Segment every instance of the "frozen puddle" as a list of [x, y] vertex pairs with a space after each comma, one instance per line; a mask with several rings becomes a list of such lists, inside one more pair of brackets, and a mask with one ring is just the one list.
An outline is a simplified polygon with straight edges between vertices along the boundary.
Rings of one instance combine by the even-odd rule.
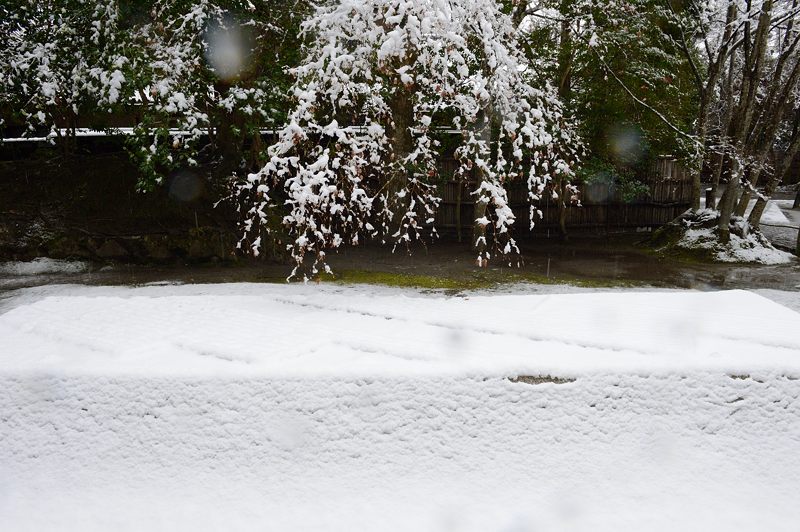
[[[390, 530], [395, 531], [674, 530], [795, 530], [799, 512], [800, 468], [800, 314], [749, 292], [580, 293], [571, 295], [435, 297], [404, 291], [237, 284], [130, 288], [51, 287], [22, 291], [0, 308], [0, 517], [3, 530]], [[536, 383], [511, 381], [509, 377], [553, 375], [569, 381]]]

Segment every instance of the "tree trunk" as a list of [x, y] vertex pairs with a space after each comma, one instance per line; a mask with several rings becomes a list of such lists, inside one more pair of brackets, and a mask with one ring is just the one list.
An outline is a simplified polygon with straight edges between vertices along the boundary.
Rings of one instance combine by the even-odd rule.
[[392, 156], [396, 165], [391, 175], [387, 176], [389, 180], [387, 188], [389, 205], [393, 206], [393, 222], [399, 224], [405, 214], [405, 207], [410, 198], [403, 198], [399, 196], [408, 184], [408, 173], [401, 161], [409, 155], [413, 148], [413, 140], [410, 128], [413, 122], [413, 102], [411, 93], [405, 87], [399, 85], [389, 104], [392, 115], [393, 125], [391, 131], [391, 140]]
[[730, 239], [730, 221], [738, 195], [740, 186], [740, 163], [735, 157], [733, 160], [731, 175], [725, 190], [720, 201], [719, 206], [720, 215], [718, 222], [718, 232], [719, 240], [724, 243], [728, 243]]
[[754, 229], [758, 229], [762, 215], [766, 208], [768, 200], [764, 200], [764, 196], [769, 197], [773, 192], [778, 180], [774, 175], [766, 185], [764, 195], [758, 198], [748, 218], [749, 225]]
[[[573, 47], [572, 30], [570, 26], [573, 22], [570, 12], [571, 0], [562, 0], [560, 8], [562, 19], [560, 27], [558, 64], [558, 94], [564, 104], [569, 107], [572, 97], [572, 78], [574, 55]], [[559, 196], [557, 204], [558, 210], [559, 230], [561, 237], [565, 242], [568, 238], [566, 224], [566, 210], [567, 206], [565, 201], [566, 185], [565, 179], [561, 177], [556, 190]]]
[[483, 266], [485, 265], [483, 257], [487, 248], [486, 237], [486, 225], [479, 224], [477, 220], [485, 217], [487, 208], [487, 202], [481, 200], [485, 199], [479, 196], [476, 199], [474, 206], [474, 216], [472, 246], [474, 251], [478, 253], [478, 266]]
[[715, 90], [719, 77], [723, 71], [725, 62], [728, 55], [728, 49], [734, 27], [733, 22], [735, 20], [738, 7], [735, 1], [728, 0], [725, 29], [722, 38], [722, 45], [718, 51], [717, 56], [708, 66], [704, 82], [698, 70], [695, 66], [693, 56], [688, 43], [684, 40], [682, 49], [694, 71], [698, 90], [700, 97], [700, 103], [697, 117], [696, 134], [700, 152], [695, 157], [692, 179], [692, 208], [695, 212], [699, 210], [702, 192], [701, 175], [703, 162], [706, 156], [705, 152], [708, 130], [708, 114], [715, 98]]
[[561, 236], [564, 241], [568, 241], [568, 235], [566, 227], [566, 214], [567, 210], [566, 195], [567, 191], [565, 181], [562, 179], [559, 186], [558, 212], [559, 222], [559, 229]]
[[397, 89], [397, 92], [388, 104], [392, 112], [392, 153], [396, 161], [404, 158], [412, 151], [414, 139], [411, 136], [411, 126], [414, 119], [414, 104], [408, 91], [401, 89]]
[[462, 227], [461, 212], [462, 196], [463, 188], [460, 180], [457, 185], [456, 200], [456, 211], [455, 213], [456, 219], [457, 240], [460, 244], [462, 241]]
[[521, 23], [525, 17], [527, 13], [528, 4], [528, 0], [519, 0], [513, 9], [512, 14], [512, 22], [515, 29], [518, 28]]
[[749, 188], [745, 188], [740, 195], [733, 213], [733, 216], [739, 217], [743, 217], [745, 214], [750, 201], [752, 198], [752, 190]]
[[569, 240], [569, 236], [566, 227], [566, 205], [563, 201], [559, 203], [558, 207], [559, 223], [559, 230], [562, 240], [565, 242]]
[[[396, 93], [390, 101], [390, 108], [392, 113], [393, 125], [391, 133], [391, 143], [394, 160], [398, 161], [403, 159], [410, 154], [413, 147], [413, 139], [411, 133], [411, 128], [413, 121], [413, 102], [410, 92], [403, 88], [398, 88]], [[406, 173], [403, 170], [402, 175], [392, 176], [392, 178], [398, 177], [402, 184], [397, 190], [403, 188], [407, 179]]]
[[570, 26], [571, 20], [568, 14], [569, 4], [569, 0], [563, 0], [561, 6], [561, 14], [563, 18], [561, 22], [559, 44], [558, 67], [558, 78], [557, 82], [558, 94], [565, 105], [569, 105], [571, 98], [571, 83], [573, 63], [573, 57], [572, 34]]
[[[728, 71], [726, 81], [723, 83], [722, 90], [725, 100], [725, 111], [721, 123], [721, 132], [726, 134], [731, 130], [733, 118], [734, 73], [735, 60], [734, 62], [735, 54], [731, 54], [729, 61]], [[723, 150], [717, 154], [717, 163], [714, 167], [711, 180], [711, 187], [712, 191], [711, 196], [712, 201], [705, 206], [714, 210], [717, 206], [716, 201], [720, 180], [723, 175], [730, 177], [730, 172], [728, 167], [730, 163], [730, 159], [727, 155], [727, 151]], [[723, 61], [724, 57], [718, 60]]]
[[230, 177], [239, 167], [241, 163], [243, 154], [242, 148], [243, 144], [243, 140], [240, 133], [238, 135], [235, 129], [241, 127], [241, 120], [238, 120], [234, 113], [228, 113], [223, 111], [220, 115], [217, 128], [215, 141], [219, 156], [219, 162], [214, 171], [214, 177], [217, 179], [224, 179]]
[[[245, 119], [242, 113], [235, 110], [228, 112], [221, 108], [214, 118], [216, 122], [216, 131], [213, 137], [214, 147], [218, 158], [218, 163], [214, 169], [212, 174], [215, 179], [220, 180], [228, 178], [240, 167], [244, 156], [243, 147], [244, 142], [242, 131], [244, 127]], [[228, 83], [221, 80], [214, 84], [215, 90], [221, 95], [229, 96], [230, 88]]]
[[715, 164], [713, 165], [711, 185], [711, 194], [707, 196], [710, 200], [706, 202], [706, 209], [716, 209], [716, 195], [718, 191], [720, 179], [722, 173], [725, 160], [724, 153], [719, 153], [715, 155]]
[[[692, 165], [692, 203], [691, 209], [696, 212], [700, 209], [702, 190], [701, 177], [704, 157], [706, 156], [702, 153], [698, 153], [696, 156]], [[698, 148], [704, 150], [707, 135], [705, 102], [701, 102], [701, 106], [698, 123], [697, 134], [699, 141], [704, 148]]]
[[800, 256], [800, 228], [798, 231], [798, 236], [796, 244], [795, 254], [799, 256]]
[[740, 217], [744, 217], [756, 186], [760, 175], [760, 166], [751, 169], [748, 176], [746, 176], [747, 180], [747, 185], [743, 187], [742, 193], [739, 197], [734, 210], [734, 216]]
[[702, 190], [701, 175], [701, 171], [699, 167], [695, 167], [692, 172], [692, 187], [691, 191], [692, 203], [691, 209], [696, 212], [696, 211], [700, 210]]

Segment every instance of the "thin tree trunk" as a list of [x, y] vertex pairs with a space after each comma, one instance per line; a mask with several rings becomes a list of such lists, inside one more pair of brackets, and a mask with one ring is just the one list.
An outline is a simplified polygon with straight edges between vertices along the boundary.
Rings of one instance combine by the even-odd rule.
[[732, 162], [732, 168], [731, 175], [721, 199], [719, 203], [719, 208], [720, 214], [718, 224], [718, 234], [720, 242], [727, 243], [730, 239], [730, 220], [733, 213], [735, 202], [738, 197], [740, 181], [740, 174], [741, 168], [740, 163], [736, 157]]
[[487, 248], [486, 235], [486, 225], [478, 223], [477, 221], [485, 216], [487, 208], [487, 202], [482, 200], [486, 199], [480, 196], [476, 198], [474, 206], [473, 236], [472, 240], [473, 244], [473, 250], [478, 253], [478, 266], [484, 266], [483, 257]]
[[512, 14], [512, 21], [514, 28], [518, 28], [521, 23], [525, 17], [527, 13], [528, 4], [528, 0], [519, 0], [513, 9]]
[[[215, 179], [220, 180], [229, 178], [240, 166], [244, 157], [244, 139], [241, 133], [244, 128], [245, 118], [241, 112], [234, 110], [229, 112], [221, 108], [214, 118], [217, 124], [215, 133], [212, 137], [210, 130], [209, 135], [215, 145], [215, 150], [219, 157], [218, 162], [212, 174]], [[230, 86], [227, 82], [220, 80], [213, 87], [221, 95], [228, 96], [230, 92]]]
[[243, 154], [243, 139], [236, 133], [236, 129], [240, 129], [244, 122], [234, 113], [228, 113], [224, 111], [218, 116], [218, 123], [215, 140], [220, 158], [217, 166], [214, 170], [214, 177], [217, 179], [224, 179], [230, 177], [237, 169], [241, 163]]
[[[399, 224], [405, 214], [403, 206], [405, 200], [399, 194], [408, 186], [408, 173], [401, 163], [411, 152], [413, 148], [413, 140], [410, 127], [413, 121], [413, 102], [411, 94], [404, 86], [398, 86], [397, 90], [391, 99], [389, 105], [392, 115], [393, 125], [391, 131], [391, 140], [392, 156], [397, 165], [392, 175], [388, 176], [389, 182], [387, 189], [389, 204], [394, 206], [393, 222]], [[406, 202], [411, 198], [405, 198]]]
[[[560, 30], [558, 65], [558, 95], [568, 107], [572, 99], [572, 77], [574, 56], [572, 34], [570, 25], [573, 21], [569, 12], [572, 0], [562, 0], [560, 7], [562, 18]], [[558, 209], [559, 231], [563, 240], [567, 241], [566, 214], [567, 205], [565, 197], [566, 193], [566, 181], [562, 176], [557, 183], [557, 192], [559, 196], [557, 204]]]
[[765, 187], [764, 194], [759, 196], [748, 218], [748, 222], [751, 228], [755, 230], [759, 228], [761, 218], [766, 208], [769, 199], [780, 180], [780, 175], [776, 172], [770, 179]]
[[748, 186], [743, 190], [741, 194], [734, 210], [734, 215], [738, 217], [743, 217], [746, 212], [754, 190], [757, 185], [758, 178], [761, 172], [757, 169], [753, 169], [751, 172]]
[[567, 202], [566, 195], [567, 191], [566, 182], [562, 179], [559, 184], [558, 191], [559, 196], [557, 204], [558, 210], [559, 230], [562, 240], [567, 241], [568, 239], [568, 235], [566, 225]]
[[[727, 134], [731, 130], [733, 118], [733, 93], [734, 95], [733, 87], [734, 65], [735, 65], [734, 54], [730, 54], [727, 78], [725, 83], [722, 88], [725, 95], [725, 110], [721, 124], [721, 134]], [[711, 197], [712, 201], [710, 205], [705, 206], [712, 209], [717, 207], [716, 200], [716, 196], [718, 192], [720, 180], [726, 168], [726, 163], [730, 163], [730, 159], [727, 155], [727, 150], [723, 150], [718, 156], [718, 163], [714, 168], [712, 175], [712, 182], [711, 186], [712, 190]], [[730, 177], [730, 171], [727, 171], [728, 177]]]
[[[702, 190], [701, 176], [704, 156], [701, 154], [697, 156], [700, 160], [695, 159], [692, 170], [692, 210], [696, 212], [700, 209]], [[699, 122], [697, 131], [698, 135], [698, 139], [704, 149], [707, 133], [705, 122], [705, 117], [706, 111], [701, 109]], [[705, 107], [702, 103], [700, 107]]]
[[463, 190], [461, 181], [457, 182], [456, 203], [456, 210], [455, 214], [456, 218], [457, 240], [460, 244], [462, 241], [462, 224], [461, 215], [462, 193]]
[[[485, 253], [487, 248], [486, 233], [486, 224], [477, 222], [486, 217], [488, 206], [489, 198], [482, 194], [476, 196], [473, 211], [473, 235], [472, 244], [473, 250], [478, 253], [478, 266], [486, 266], [488, 263], [485, 258]], [[497, 139], [499, 135], [499, 128], [494, 122], [494, 118], [491, 107], [484, 110], [484, 115], [485, 125], [488, 129], [484, 129], [481, 133], [491, 146]], [[479, 168], [477, 177], [479, 183], [483, 181], [483, 176]]]
[[796, 244], [795, 253], [796, 255], [800, 256], [800, 228], [798, 231], [798, 236]]
[[571, 22], [568, 12], [569, 0], [563, 0], [561, 6], [561, 14], [563, 18], [561, 22], [559, 46], [558, 67], [558, 95], [566, 105], [569, 105], [571, 98], [571, 83], [573, 63], [573, 57], [572, 34], [570, 26]]
[[719, 188], [719, 184], [725, 161], [725, 154], [720, 152], [717, 156], [717, 162], [714, 166], [712, 173], [711, 191], [710, 198], [711, 201], [706, 203], [706, 208], [711, 209], [716, 209], [716, 196]]
[[[405, 158], [411, 151], [413, 147], [413, 140], [410, 129], [413, 121], [413, 102], [410, 94], [407, 90], [398, 88], [397, 92], [390, 102], [390, 107], [392, 115], [393, 123], [391, 134], [391, 143], [394, 159], [397, 161]], [[408, 178], [404, 172], [399, 172], [403, 175], [393, 177], [399, 177], [401, 182]]]

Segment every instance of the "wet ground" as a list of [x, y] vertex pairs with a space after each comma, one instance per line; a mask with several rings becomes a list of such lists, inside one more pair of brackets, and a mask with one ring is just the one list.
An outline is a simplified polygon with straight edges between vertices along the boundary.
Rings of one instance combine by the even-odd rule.
[[[427, 284], [431, 280], [447, 281], [442, 286], [450, 288], [488, 287], [501, 284], [525, 282], [538, 283], [565, 283], [586, 286], [638, 285], [670, 288], [721, 289], [743, 288], [748, 289], [766, 288], [800, 292], [800, 262], [778, 266], [715, 264], [692, 262], [658, 255], [638, 245], [645, 234], [620, 234], [600, 237], [573, 237], [567, 242], [542, 238], [521, 242], [522, 266], [516, 267], [495, 263], [486, 268], [476, 267], [474, 254], [465, 244], [441, 243], [414, 250], [412, 254], [379, 247], [350, 248], [329, 256], [329, 263], [340, 282], [382, 282], [405, 285]], [[138, 285], [152, 283], [284, 282], [291, 270], [287, 264], [258, 261], [243, 261], [233, 264], [155, 266], [118, 264], [109, 266], [93, 265], [85, 273], [26, 276], [0, 274], [0, 291], [54, 283], [73, 283], [99, 285]]]

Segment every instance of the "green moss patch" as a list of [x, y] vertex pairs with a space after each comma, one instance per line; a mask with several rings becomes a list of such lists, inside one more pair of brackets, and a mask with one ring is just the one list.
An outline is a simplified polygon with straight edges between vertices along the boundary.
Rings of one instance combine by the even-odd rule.
[[369, 284], [399, 287], [452, 291], [475, 290], [492, 288], [505, 284], [524, 283], [549, 285], [566, 284], [580, 287], [595, 288], [630, 287], [638, 284], [627, 281], [608, 279], [589, 279], [548, 277], [523, 271], [509, 272], [510, 271], [498, 272], [493, 271], [477, 272], [469, 276], [442, 276], [407, 274], [403, 273], [361, 270], [336, 270], [333, 277], [323, 276], [322, 280], [348, 284]]

